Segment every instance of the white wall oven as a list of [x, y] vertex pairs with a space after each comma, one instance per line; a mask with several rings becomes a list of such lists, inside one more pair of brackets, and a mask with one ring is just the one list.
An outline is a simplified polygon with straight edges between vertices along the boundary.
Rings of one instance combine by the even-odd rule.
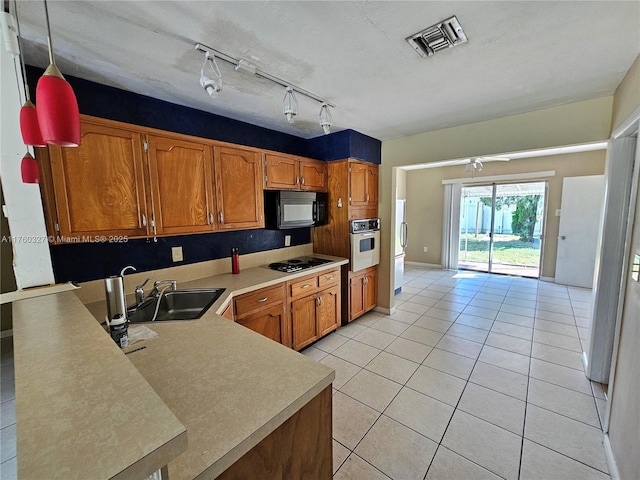
[[371, 219], [355, 220], [351, 221], [351, 233], [350, 237], [351, 245], [351, 271], [356, 272], [372, 266], [378, 265], [380, 260], [380, 218]]

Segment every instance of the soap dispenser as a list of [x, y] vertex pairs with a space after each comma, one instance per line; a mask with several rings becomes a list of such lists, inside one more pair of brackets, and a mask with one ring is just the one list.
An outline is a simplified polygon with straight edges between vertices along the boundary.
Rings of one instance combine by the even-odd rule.
[[119, 275], [111, 276], [105, 279], [105, 289], [107, 308], [108, 321], [114, 318], [115, 315], [122, 314], [126, 318], [127, 313], [126, 298], [123, 279], [124, 273], [130, 269], [136, 271], [135, 267], [131, 266], [124, 267]]

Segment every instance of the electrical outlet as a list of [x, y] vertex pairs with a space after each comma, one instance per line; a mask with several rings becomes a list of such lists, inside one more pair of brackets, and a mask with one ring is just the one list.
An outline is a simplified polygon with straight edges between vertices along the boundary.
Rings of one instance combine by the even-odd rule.
[[172, 260], [175, 262], [183, 261], [183, 253], [182, 248], [183, 247], [180, 246], [176, 247], [172, 247], [171, 251], [172, 253]]
[[428, 250], [428, 247], [424, 246], [426, 247], [423, 247], [424, 249], [425, 254]]
[[561, 209], [555, 209], [555, 215], [556, 217], [560, 217], [561, 215]]
[[291, 244], [291, 235], [285, 235], [284, 241], [285, 247], [289, 247]]

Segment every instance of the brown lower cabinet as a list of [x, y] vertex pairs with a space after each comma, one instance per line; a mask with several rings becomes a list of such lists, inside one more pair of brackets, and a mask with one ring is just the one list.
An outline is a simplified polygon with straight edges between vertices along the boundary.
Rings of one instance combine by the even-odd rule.
[[238, 296], [234, 300], [234, 318], [236, 322], [273, 340], [287, 346], [291, 346], [291, 334], [290, 324], [284, 308], [284, 283], [278, 285], [264, 288]]
[[299, 350], [319, 339], [337, 328], [341, 322], [341, 302], [340, 269], [336, 268], [319, 274], [314, 274], [240, 295], [234, 298], [233, 317], [236, 322], [288, 347]]
[[349, 321], [357, 318], [375, 307], [377, 302], [377, 266], [373, 266], [358, 272], [349, 272]]
[[311, 400], [290, 418], [232, 465], [217, 478], [223, 480], [270, 479], [304, 479], [331, 480], [333, 471], [332, 440], [332, 387], [329, 386]]

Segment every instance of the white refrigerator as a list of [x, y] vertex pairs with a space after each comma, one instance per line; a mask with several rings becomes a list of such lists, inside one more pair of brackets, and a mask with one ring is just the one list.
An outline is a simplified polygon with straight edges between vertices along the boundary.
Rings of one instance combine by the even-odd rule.
[[395, 234], [395, 273], [394, 290], [395, 294], [400, 293], [404, 280], [404, 271], [405, 249], [407, 245], [408, 228], [406, 221], [406, 200], [396, 200]]

